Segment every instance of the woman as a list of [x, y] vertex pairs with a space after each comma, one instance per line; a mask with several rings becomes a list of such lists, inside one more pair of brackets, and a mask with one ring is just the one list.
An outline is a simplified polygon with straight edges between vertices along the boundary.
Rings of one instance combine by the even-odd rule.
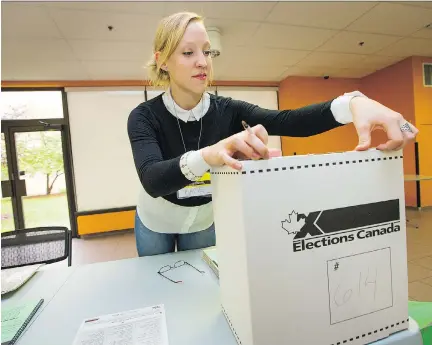
[[[196, 249], [215, 245], [215, 232], [213, 222], [211, 195], [206, 194], [206, 188], [195, 181], [208, 180], [208, 170], [213, 166], [228, 165], [236, 169], [241, 169], [240, 157], [244, 159], [266, 159], [276, 154], [267, 148], [268, 135], [307, 137], [353, 122], [359, 135], [359, 143], [355, 150], [365, 150], [370, 147], [370, 131], [378, 126], [387, 132], [389, 140], [376, 148], [383, 150], [396, 150], [401, 148], [409, 141], [414, 139], [419, 131], [399, 114], [357, 92], [343, 95], [335, 99], [294, 110], [269, 110], [244, 102], [210, 94], [205, 91], [212, 78], [211, 46], [202, 18], [196, 14], [184, 12], [172, 15], [162, 20], [157, 30], [154, 45], [154, 57], [149, 65], [152, 84], [167, 86], [167, 91], [161, 95], [137, 106], [131, 113], [128, 120], [128, 131], [135, 164], [143, 188], [140, 193], [135, 222], [136, 243], [139, 256], [155, 255], [180, 250]], [[242, 121], [250, 125], [251, 132], [243, 130]]]

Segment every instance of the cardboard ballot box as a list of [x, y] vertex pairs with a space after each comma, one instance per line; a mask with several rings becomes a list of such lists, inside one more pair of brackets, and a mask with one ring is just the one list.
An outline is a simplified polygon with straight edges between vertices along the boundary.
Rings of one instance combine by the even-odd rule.
[[240, 345], [310, 345], [365, 344], [388, 336], [392, 333], [408, 328], [408, 301], [405, 210], [402, 151], [386, 153], [375, 150], [370, 151], [284, 157], [258, 161], [244, 161], [242, 172], [226, 167], [214, 169], [211, 174], [218, 255], [222, 306], [226, 317]]

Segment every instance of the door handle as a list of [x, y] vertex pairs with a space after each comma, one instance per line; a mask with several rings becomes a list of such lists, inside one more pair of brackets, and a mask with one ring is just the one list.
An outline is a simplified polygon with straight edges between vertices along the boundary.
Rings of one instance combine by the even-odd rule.
[[12, 187], [12, 182], [11, 180], [7, 180], [5, 181], [1, 181], [2, 198], [3, 197], [11, 197], [13, 196]]
[[54, 129], [60, 129], [60, 131], [63, 127], [62, 125], [58, 124], [51, 124], [44, 121], [39, 120], [38, 122], [44, 126], [45, 128]]
[[19, 197], [23, 196], [27, 196], [26, 185], [26, 180], [24, 179], [22, 180], [18, 180], [16, 181], [17, 195]]

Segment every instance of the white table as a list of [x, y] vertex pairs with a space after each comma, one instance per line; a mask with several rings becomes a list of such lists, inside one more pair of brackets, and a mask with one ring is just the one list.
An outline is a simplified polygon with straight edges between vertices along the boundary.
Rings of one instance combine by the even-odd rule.
[[[37, 275], [27, 283], [26, 289], [30, 289], [32, 297], [44, 296], [45, 288], [50, 286], [53, 275], [65, 275], [56, 280], [56, 284], [63, 280], [63, 284], [53, 297], [46, 302], [43, 310], [32, 324], [22, 336], [17, 345], [71, 345], [82, 321], [86, 318], [160, 304], [165, 305], [170, 345], [238, 345], [221, 311], [218, 280], [214, 274], [201, 258], [201, 250], [142, 258], [138, 258], [93, 264], [70, 268], [48, 271]], [[416, 322], [411, 320], [407, 331], [401, 332], [374, 344], [375, 345], [422, 345], [421, 336]], [[158, 275], [157, 271], [164, 265], [171, 264], [178, 260], [184, 260], [198, 268], [205, 271], [203, 275], [191, 268], [186, 266], [170, 271], [169, 276], [175, 279], [181, 279], [184, 284], [175, 284]], [[7, 303], [15, 298], [9, 297]], [[23, 293], [19, 290], [18, 295]]]
[[15, 291], [2, 295], [1, 306], [4, 307], [21, 301], [44, 298], [44, 302], [37, 312], [34, 318], [31, 319], [30, 325], [36, 320], [66, 282], [72, 275], [76, 269], [76, 267], [72, 267], [62, 270], [45, 270], [43, 269], [39, 271], [28, 281], [25, 284]]

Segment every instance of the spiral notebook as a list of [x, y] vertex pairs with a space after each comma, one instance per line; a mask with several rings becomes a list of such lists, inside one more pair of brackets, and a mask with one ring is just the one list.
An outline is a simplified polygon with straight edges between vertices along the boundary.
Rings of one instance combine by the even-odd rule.
[[11, 345], [15, 344], [18, 339], [45, 300], [39, 298], [39, 300], [35, 300], [20, 302], [11, 306], [2, 307], [1, 324], [1, 345]]

